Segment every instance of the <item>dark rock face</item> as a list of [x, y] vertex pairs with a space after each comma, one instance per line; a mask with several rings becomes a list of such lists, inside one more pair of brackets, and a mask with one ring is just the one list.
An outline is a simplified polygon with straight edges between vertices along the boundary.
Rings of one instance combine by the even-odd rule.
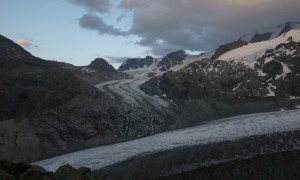
[[153, 64], [154, 62], [154, 58], [150, 56], [146, 56], [145, 58], [137, 58], [127, 59], [118, 69], [118, 71], [124, 71], [132, 69], [137, 69], [142, 68], [146, 66], [147, 67]]
[[250, 41], [250, 43], [254, 43], [268, 40], [271, 38], [272, 34], [273, 33], [265, 33], [263, 34], [255, 34]]
[[173, 66], [180, 64], [182, 64], [182, 62], [188, 55], [182, 50], [178, 50], [180, 51], [173, 52], [165, 56], [158, 64], [159, 69], [162, 71], [166, 71], [172, 67]]
[[219, 58], [219, 57], [227, 52], [231, 51], [232, 50], [243, 46], [248, 44], [248, 42], [244, 41], [235, 41], [235, 42], [224, 45], [222, 45], [218, 48], [216, 50], [214, 54], [211, 58], [211, 60], [215, 60]]
[[275, 76], [278, 74], [281, 74], [283, 72], [283, 68], [280, 62], [274, 61], [274, 60], [270, 62], [269, 62], [265, 64], [264, 64], [263, 68], [263, 72], [270, 76], [274, 77]]

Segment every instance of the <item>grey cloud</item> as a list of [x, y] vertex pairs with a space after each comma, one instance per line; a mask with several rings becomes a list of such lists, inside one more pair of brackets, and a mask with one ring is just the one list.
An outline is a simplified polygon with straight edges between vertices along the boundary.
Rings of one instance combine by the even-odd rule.
[[106, 58], [110, 61], [108, 62], [115, 63], [123, 63], [125, 60], [131, 58], [129, 57], [119, 57], [109, 56], [104, 57]]
[[121, 22], [125, 17], [126, 19], [126, 15], [124, 14], [120, 15], [116, 20], [116, 22]]
[[82, 6], [89, 10], [101, 12], [105, 12], [109, 9], [110, 5], [109, 0], [67, 0], [70, 2], [76, 5]]
[[[299, 9], [300, 5], [300, 0], [254, 0], [250, 1], [246, 0], [189, 0], [185, 1], [179, 0], [161, 0], [151, 1], [129, 0], [122, 0], [120, 7], [133, 10], [133, 25], [129, 33], [137, 35], [142, 38], [139, 44], [145, 46], [151, 47], [154, 53], [165, 53], [163, 49], [167, 50], [173, 48], [182, 47], [189, 50], [210, 50], [215, 48], [219, 45], [236, 40], [243, 35], [265, 27], [272, 27], [288, 21], [300, 21], [300, 13]], [[154, 43], [158, 38], [166, 42], [159, 47]]]
[[150, 45], [151, 49], [145, 53], [149, 54], [153, 54], [155, 56], [159, 56], [168, 54], [168, 53], [176, 51], [180, 49], [184, 49], [184, 47], [182, 46], [175, 46], [167, 44], [159, 46], [151, 46]]
[[103, 22], [102, 18], [99, 17], [95, 15], [91, 14], [85, 14], [80, 18], [79, 22], [81, 27], [87, 29], [94, 30], [98, 31], [99, 34], [119, 35], [127, 35], [127, 32], [124, 32], [120, 30], [113, 27], [114, 26], [107, 25], [107, 24]]
[[[233, 41], [244, 35], [263, 28], [272, 27], [282, 24], [289, 21], [300, 21], [300, 0], [211, 0], [157, 0], [153, 1], [145, 0], [121, 0], [119, 7], [133, 12], [133, 19], [132, 26], [128, 32], [124, 32], [117, 29], [104, 23], [101, 18], [91, 14], [83, 15], [80, 21], [81, 27], [93, 30], [97, 30], [100, 34], [121, 35], [137, 35], [141, 40], [137, 44], [148, 47], [154, 55], [163, 55], [171, 50], [182, 49], [201, 51], [211, 50], [218, 47], [219, 45]], [[91, 10], [95, 10], [99, 12], [107, 12], [111, 3], [107, 0], [68, 0], [75, 4], [84, 6]], [[119, 16], [117, 23], [125, 17]]]

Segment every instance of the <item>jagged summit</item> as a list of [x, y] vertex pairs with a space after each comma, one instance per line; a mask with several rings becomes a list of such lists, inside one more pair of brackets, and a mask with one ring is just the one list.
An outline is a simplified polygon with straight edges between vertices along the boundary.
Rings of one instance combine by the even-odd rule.
[[143, 76], [148, 74], [148, 73], [157, 75], [162, 73], [173, 69], [174, 68], [179, 69], [177, 68], [181, 68], [177, 66], [180, 66], [184, 64], [185, 60], [189, 59], [189, 57], [193, 57], [195, 56], [188, 55], [183, 49], [169, 53], [166, 55], [162, 57], [154, 58], [150, 56], [146, 56], [145, 58], [132, 58], [125, 60], [121, 66], [119, 67], [118, 71], [124, 71], [134, 76], [138, 75], [139, 76]]

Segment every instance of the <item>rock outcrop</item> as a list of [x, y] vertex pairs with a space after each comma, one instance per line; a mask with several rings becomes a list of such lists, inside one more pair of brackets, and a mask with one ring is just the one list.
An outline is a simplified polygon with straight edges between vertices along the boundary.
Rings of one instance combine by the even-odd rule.
[[15, 180], [19, 179], [28, 180], [47, 179], [52, 180], [58, 180], [62, 179], [69, 180], [95, 180], [96, 178], [92, 176], [91, 171], [89, 168], [84, 168], [84, 167], [77, 169], [76, 169], [69, 165], [68, 164], [60, 167], [56, 172], [48, 172], [43, 168], [39, 166], [34, 165], [30, 165], [22, 163], [14, 163], [7, 161], [0, 161], [0, 179], [6, 180]]

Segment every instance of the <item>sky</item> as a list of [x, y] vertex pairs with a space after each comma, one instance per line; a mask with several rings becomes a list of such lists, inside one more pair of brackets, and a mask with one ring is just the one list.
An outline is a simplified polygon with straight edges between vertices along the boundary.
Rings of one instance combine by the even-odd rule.
[[33, 0], [2, 0], [0, 4], [0, 34], [11, 39], [36, 56], [49, 60], [63, 61], [76, 65], [87, 65], [94, 59], [99, 57], [104, 58], [116, 68], [127, 58], [142, 57], [147, 55], [162, 56], [172, 51], [183, 49], [193, 53], [213, 50], [222, 44], [231, 42], [246, 34], [251, 33], [263, 28], [273, 27], [288, 22], [300, 22], [300, 0], [180, 0], [53, 0], [49, 1]]

